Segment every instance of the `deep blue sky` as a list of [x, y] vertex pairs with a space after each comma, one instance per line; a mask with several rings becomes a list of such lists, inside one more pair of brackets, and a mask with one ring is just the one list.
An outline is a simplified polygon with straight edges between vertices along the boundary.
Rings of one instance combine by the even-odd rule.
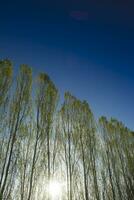
[[70, 1], [62, 0], [61, 2], [57, 0], [53, 1], [40, 0], [24, 1], [6, 1], [0, 2], [0, 58], [11, 58], [15, 65], [16, 70], [21, 63], [26, 63], [33, 67], [35, 72], [44, 71], [48, 73], [54, 81], [59, 89], [62, 97], [65, 90], [69, 90], [76, 96], [81, 99], [86, 99], [89, 103], [96, 116], [104, 115], [108, 117], [113, 116], [124, 122], [128, 127], [134, 130], [134, 42], [134, 14], [133, 10], [134, 6], [129, 0], [110, 0], [103, 1], [91, 0], [74, 0]]

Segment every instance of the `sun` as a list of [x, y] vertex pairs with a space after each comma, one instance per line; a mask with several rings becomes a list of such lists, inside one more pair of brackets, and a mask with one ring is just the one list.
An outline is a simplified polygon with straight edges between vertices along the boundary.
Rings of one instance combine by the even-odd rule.
[[51, 200], [56, 200], [61, 198], [62, 192], [62, 184], [59, 182], [55, 180], [54, 181], [50, 181], [48, 188], [48, 191], [51, 198]]

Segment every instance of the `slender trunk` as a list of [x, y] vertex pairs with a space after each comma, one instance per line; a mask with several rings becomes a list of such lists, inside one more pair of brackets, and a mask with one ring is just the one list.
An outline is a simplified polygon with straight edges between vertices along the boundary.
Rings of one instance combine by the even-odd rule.
[[108, 150], [106, 150], [107, 159], [108, 163], [108, 169], [110, 182], [111, 188], [112, 190], [113, 200], [116, 200], [115, 192], [112, 179], [112, 175], [110, 166], [109, 155]]
[[68, 162], [69, 166], [69, 200], [72, 200], [72, 176], [71, 163], [71, 148], [70, 137], [70, 133], [68, 133], [68, 145], [69, 159], [69, 164]]
[[[48, 175], [47, 173], [48, 177], [48, 185], [50, 182], [50, 139], [49, 130], [49, 126], [48, 124], [47, 133], [47, 163], [48, 167], [47, 165], [48, 169]], [[49, 197], [49, 193], [48, 196], [48, 200], [51, 199]]]
[[0, 192], [3, 197], [3, 193], [5, 189], [6, 183], [8, 177], [8, 173], [11, 161], [13, 150], [16, 137], [16, 135], [19, 123], [19, 119], [20, 111], [18, 113], [15, 129], [12, 137], [11, 144], [11, 146], [9, 154], [8, 162], [7, 163], [7, 167], [5, 169], [5, 178], [4, 176], [3, 180], [4, 178], [3, 183], [1, 187], [1, 192]]
[[83, 171], [84, 177], [83, 175], [84, 182], [84, 186], [85, 196], [85, 200], [89, 200], [88, 192], [87, 181], [86, 169], [85, 162], [84, 149], [82, 139], [80, 135], [81, 150], [82, 152], [82, 159], [83, 167]]
[[26, 166], [27, 160], [29, 149], [29, 142], [28, 140], [28, 145], [26, 155], [26, 160], [25, 160], [23, 173], [21, 186], [22, 190], [21, 188], [21, 200], [25, 199], [24, 198], [24, 193], [25, 193], [24, 189], [25, 185], [26, 174], [26, 170], [27, 164]]
[[48, 166], [48, 181], [50, 181], [50, 138], [49, 133], [49, 129], [48, 127], [47, 134], [47, 152]]
[[39, 135], [39, 109], [38, 107], [37, 114], [37, 128], [36, 139], [34, 148], [34, 152], [32, 162], [32, 166], [30, 178], [30, 182], [28, 196], [27, 200], [30, 200], [31, 198], [32, 189], [33, 185], [33, 179], [35, 164], [37, 149]]
[[[4, 175], [4, 172], [7, 160], [8, 156], [9, 146], [10, 148], [11, 136], [12, 136], [10, 133], [10, 135], [7, 146], [6, 153], [3, 165], [1, 175], [0, 184], [0, 188], [1, 186]], [[12, 132], [12, 131], [11, 130], [11, 132]]]

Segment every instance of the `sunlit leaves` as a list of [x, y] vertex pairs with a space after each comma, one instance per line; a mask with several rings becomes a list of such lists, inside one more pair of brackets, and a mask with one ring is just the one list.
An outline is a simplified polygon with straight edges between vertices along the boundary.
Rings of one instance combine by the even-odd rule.
[[10, 87], [12, 79], [12, 63], [8, 60], [1, 60], [0, 63], [0, 107], [1, 105], [1, 104], [5, 102], [7, 97], [7, 93]]
[[46, 73], [39, 73], [35, 78], [32, 74], [32, 68], [24, 64], [20, 66], [18, 74], [13, 73], [13, 67], [11, 61], [7, 59], [0, 61], [0, 152], [0, 199], [9, 200], [41, 200], [50, 198], [51, 196], [47, 191], [47, 186], [51, 179], [65, 183], [64, 190], [61, 191], [62, 199], [69, 200], [79, 199], [82, 200], [129, 200], [133, 199], [134, 193], [134, 132], [130, 130], [121, 122], [113, 118], [109, 119], [103, 116], [96, 122], [91, 109], [86, 101], [79, 100], [69, 92], [65, 92], [63, 104], [57, 106], [59, 94], [57, 89], [54, 83]]

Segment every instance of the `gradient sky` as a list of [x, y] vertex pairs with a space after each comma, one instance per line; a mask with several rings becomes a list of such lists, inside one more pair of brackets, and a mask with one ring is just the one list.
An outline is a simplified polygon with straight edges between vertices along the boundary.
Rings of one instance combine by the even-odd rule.
[[9, 58], [14, 62], [16, 71], [20, 64], [25, 63], [33, 67], [35, 73], [41, 71], [47, 72], [56, 84], [60, 91], [62, 99], [64, 91], [69, 90], [74, 95], [81, 99], [85, 99], [89, 102], [90, 106], [95, 114], [96, 118], [102, 115], [109, 117], [113, 116], [124, 122], [130, 128], [134, 130], [134, 42], [134, 5], [128, 0], [110, 0], [103, 1], [91, 0], [76, 0], [68, 1], [64, 0], [60, 1], [57, 0], [53, 1], [40, 0], [24, 1], [6, 1], [0, 2], [0, 55], [1, 59], [5, 58]]

